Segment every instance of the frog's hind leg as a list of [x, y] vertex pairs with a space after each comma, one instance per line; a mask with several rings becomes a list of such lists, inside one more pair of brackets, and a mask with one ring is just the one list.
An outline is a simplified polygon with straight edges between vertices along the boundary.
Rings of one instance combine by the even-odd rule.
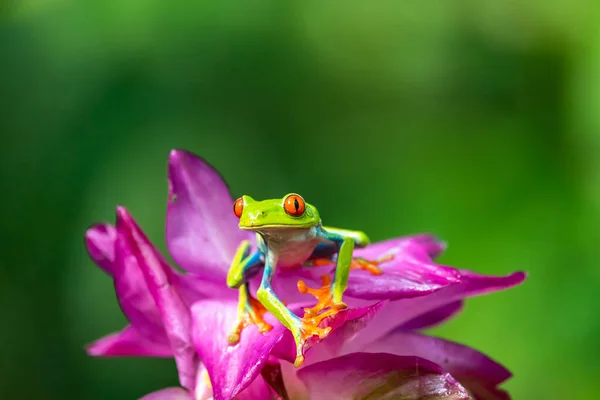
[[307, 339], [313, 336], [317, 336], [321, 339], [325, 338], [331, 330], [331, 327], [321, 328], [318, 326], [321, 320], [308, 320], [299, 317], [286, 307], [274, 292], [271, 283], [277, 262], [276, 256], [267, 256], [261, 285], [257, 293], [258, 299], [272, 315], [292, 332], [296, 346], [296, 358], [294, 364], [297, 368], [303, 363], [304, 359], [303, 352]]
[[261, 333], [268, 333], [273, 327], [264, 320], [264, 315], [267, 310], [260, 302], [251, 295], [250, 290], [249, 283], [243, 283], [239, 290], [239, 299], [236, 322], [228, 337], [228, 343], [234, 345], [238, 343], [243, 329], [251, 325], [256, 325]]
[[228, 336], [228, 343], [234, 345], [238, 343], [243, 329], [250, 325], [256, 325], [261, 333], [265, 333], [271, 330], [272, 326], [267, 323], [264, 319], [264, 315], [266, 310], [259, 301], [252, 297], [248, 281], [247, 281], [250, 270], [258, 266], [262, 261], [263, 255], [260, 251], [250, 254], [251, 245], [249, 241], [245, 241], [240, 244], [232, 262], [227, 278], [227, 283], [230, 288], [239, 288], [239, 299], [236, 322]]

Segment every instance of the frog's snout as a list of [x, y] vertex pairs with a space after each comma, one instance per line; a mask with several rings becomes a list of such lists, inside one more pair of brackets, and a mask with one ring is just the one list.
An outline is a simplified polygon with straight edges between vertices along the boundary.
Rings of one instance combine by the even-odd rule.
[[257, 210], [248, 213], [247, 218], [243, 218], [240, 220], [239, 227], [243, 229], [252, 230], [258, 227], [262, 226], [263, 222], [268, 215], [268, 213], [262, 210]]
[[265, 218], [267, 216], [267, 212], [263, 210], [259, 211], [257, 211], [254, 213], [250, 215], [250, 225], [256, 225], [259, 219]]

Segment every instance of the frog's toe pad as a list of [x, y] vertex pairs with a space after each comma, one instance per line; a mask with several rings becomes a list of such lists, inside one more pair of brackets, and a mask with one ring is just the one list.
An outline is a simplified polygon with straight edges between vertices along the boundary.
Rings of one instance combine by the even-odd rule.
[[236, 345], [240, 340], [240, 333], [236, 331], [234, 332], [232, 332], [228, 335], [227, 340], [229, 345]]
[[304, 357], [302, 354], [298, 354], [294, 362], [294, 367], [298, 368], [299, 367], [303, 364], [305, 358]]

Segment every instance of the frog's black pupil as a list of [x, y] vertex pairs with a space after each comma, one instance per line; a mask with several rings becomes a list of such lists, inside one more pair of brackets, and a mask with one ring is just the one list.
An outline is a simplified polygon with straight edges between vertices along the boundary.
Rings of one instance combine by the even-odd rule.
[[299, 210], [299, 203], [297, 199], [294, 199], [294, 204], [296, 212], [297, 211]]

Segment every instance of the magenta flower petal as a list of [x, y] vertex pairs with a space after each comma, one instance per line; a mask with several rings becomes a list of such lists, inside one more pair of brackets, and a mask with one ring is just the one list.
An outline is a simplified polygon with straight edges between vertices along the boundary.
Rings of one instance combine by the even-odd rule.
[[[393, 259], [383, 262], [379, 265], [383, 271], [382, 275], [373, 275], [369, 272], [361, 270], [355, 270], [351, 271], [345, 295], [351, 298], [366, 300], [393, 300], [417, 297], [427, 295], [460, 281], [460, 272], [456, 269], [434, 263], [432, 257], [437, 256], [446, 246], [433, 236], [423, 234], [374, 243], [364, 248], [355, 250], [353, 255], [370, 260], [377, 260], [384, 257], [393, 255]], [[295, 284], [300, 277], [312, 284], [320, 282], [320, 277], [324, 274], [331, 274], [335, 266], [333, 262], [329, 265], [290, 271], [278, 271], [278, 275], [273, 284], [287, 301], [292, 302], [300, 299]]]
[[375, 353], [385, 352], [403, 356], [408, 355], [421, 357], [443, 366], [444, 370], [450, 373], [478, 399], [493, 400], [503, 400], [508, 398], [507, 393], [496, 387], [511, 377], [510, 371], [487, 356], [469, 347], [441, 339], [412, 332], [402, 332], [398, 331], [372, 343], [363, 351]]
[[126, 235], [117, 229], [117, 239], [115, 245], [115, 262], [113, 268], [113, 275], [115, 290], [119, 304], [126, 317], [141, 335], [153, 341], [162, 342], [167, 338], [160, 312], [146, 282], [142, 269], [146, 264], [136, 256]]
[[87, 347], [87, 353], [93, 356], [110, 357], [126, 356], [173, 357], [173, 352], [169, 344], [166, 340], [159, 342], [152, 341], [145, 337], [139, 334], [133, 326], [128, 326], [121, 331], [104, 337], [96, 341]]
[[467, 298], [476, 296], [513, 287], [523, 282], [526, 276], [524, 272], [518, 272], [505, 276], [485, 276], [466, 271], [462, 271], [461, 283], [449, 286], [429, 295], [408, 299], [387, 302], [370, 323], [353, 338], [355, 348], [360, 349], [365, 345], [380, 338], [391, 331], [416, 318], [437, 309]]
[[[91, 257], [99, 266], [113, 277], [118, 301], [125, 315], [132, 324], [142, 340], [158, 343], [168, 343], [160, 312], [151, 294], [137, 259], [129, 255], [131, 251], [128, 241], [122, 236], [118, 237], [116, 228], [108, 224], [99, 224], [90, 228], [86, 233], [86, 244]], [[170, 280], [184, 299], [186, 303], [190, 304], [202, 298], [218, 296], [235, 296], [235, 292], [225, 287], [210, 282], [200, 281], [198, 277], [178, 274], [167, 266], [166, 272]], [[119, 352], [125, 351], [124, 345], [130, 340], [129, 332], [125, 338], [126, 342], [121, 343], [117, 341]], [[98, 345], [105, 346], [110, 342], [99, 342]], [[115, 339], [120, 336], [116, 334], [109, 337]], [[95, 355], [100, 355], [99, 349]], [[130, 354], [134, 356], [139, 354]]]
[[470, 399], [468, 393], [450, 374], [446, 373], [437, 365], [424, 359], [407, 356], [403, 357], [385, 353], [355, 353], [331, 359], [308, 366], [298, 371], [298, 376], [305, 384], [312, 399], [360, 400], [373, 399], [396, 399], [463, 400]]
[[237, 302], [218, 300], [202, 300], [192, 305], [193, 337], [193, 343], [198, 354], [206, 366], [213, 387], [215, 400], [230, 400], [247, 388], [256, 378], [260, 373], [268, 358], [271, 351], [282, 338], [287, 329], [273, 318], [270, 314], [265, 315], [267, 320], [274, 328], [266, 334], [261, 334], [255, 325], [245, 328], [241, 335], [240, 342], [234, 346], [228, 346], [227, 337], [235, 322], [237, 309]]
[[462, 311], [464, 305], [462, 301], [457, 301], [440, 307], [417, 317], [403, 324], [401, 328], [405, 330], [417, 330], [429, 328], [446, 321]]
[[172, 283], [174, 273], [137, 225], [125, 208], [117, 207], [117, 225], [118, 243], [125, 242], [127, 246], [117, 246], [117, 258], [122, 258], [125, 262], [137, 267], [146, 283], [151, 297], [159, 311], [161, 321], [172, 348], [179, 374], [180, 383], [184, 388], [193, 389], [195, 375], [198, 362], [197, 357], [193, 350], [191, 338], [191, 322], [188, 308]]
[[[174, 387], [160, 390], [149, 394], [141, 398], [140, 400], [196, 400], [188, 391], [182, 388], [175, 388]], [[198, 400], [204, 400], [203, 398]]]
[[[276, 394], [269, 386], [263, 377], [259, 375], [252, 382], [248, 387], [235, 397], [235, 400], [273, 400], [273, 398]], [[217, 397], [214, 398], [217, 399]]]
[[[212, 389], [201, 382], [198, 382], [194, 395], [182, 388], [174, 387], [164, 389], [148, 394], [139, 400], [213, 400]], [[244, 391], [236, 396], [234, 400], [272, 400], [279, 399], [271, 390], [269, 386], [261, 376], [258, 376]]]
[[355, 256], [364, 258], [368, 260], [376, 260], [384, 256], [393, 255], [394, 259], [379, 264], [384, 274], [376, 276], [366, 271], [351, 271], [346, 294], [352, 297], [369, 300], [391, 300], [421, 296], [431, 293], [460, 281], [460, 274], [457, 269], [439, 265], [433, 262], [432, 257], [440, 253], [445, 246], [431, 235], [419, 235], [410, 237], [389, 240], [372, 244], [362, 249], [355, 250]]
[[168, 168], [169, 188], [169, 200], [167, 214], [167, 243], [169, 251], [178, 265], [190, 272], [197, 274], [203, 278], [224, 284], [227, 272], [236, 250], [242, 240], [254, 240], [254, 234], [238, 230], [238, 221], [232, 210], [233, 200], [224, 181], [213, 167], [197, 156], [181, 150], [173, 150], [170, 155]]
[[116, 230], [111, 224], [98, 224], [89, 228], [86, 233], [86, 246], [90, 256], [100, 268], [110, 275], [114, 275], [115, 246], [116, 236]]

